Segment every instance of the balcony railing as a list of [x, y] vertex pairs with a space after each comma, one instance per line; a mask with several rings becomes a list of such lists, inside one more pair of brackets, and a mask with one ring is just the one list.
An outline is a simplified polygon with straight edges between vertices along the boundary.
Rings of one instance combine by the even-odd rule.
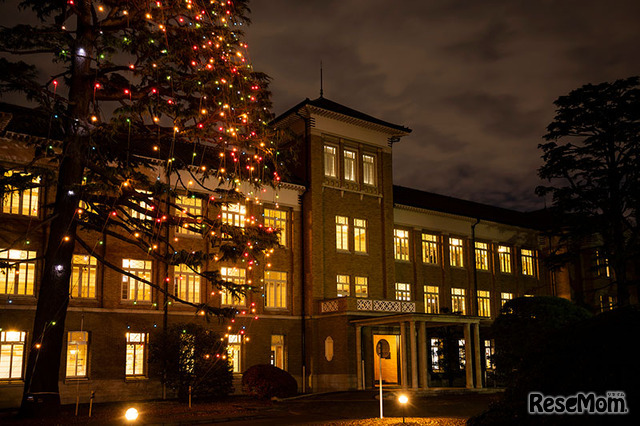
[[369, 299], [349, 297], [342, 297], [338, 298], [320, 301], [320, 313], [327, 313], [353, 311], [385, 312], [394, 313], [411, 313], [416, 312], [416, 306], [415, 302]]

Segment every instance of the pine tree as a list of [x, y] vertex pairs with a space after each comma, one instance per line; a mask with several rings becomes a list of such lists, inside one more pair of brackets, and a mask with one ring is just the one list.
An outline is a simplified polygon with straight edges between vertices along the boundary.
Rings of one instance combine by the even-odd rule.
[[[256, 224], [240, 227], [224, 224], [220, 216], [211, 218], [207, 210], [238, 200], [258, 200], [259, 186], [279, 183], [276, 135], [269, 130], [270, 106], [267, 75], [254, 71], [249, 63], [242, 30], [249, 22], [247, 0], [102, 0], [22, 0], [20, 7], [36, 14], [39, 25], [20, 25], [0, 31], [0, 51], [18, 55], [46, 54], [57, 65], [59, 73], [44, 79], [35, 64], [0, 60], [0, 91], [20, 91], [49, 115], [48, 138], [34, 146], [34, 157], [27, 167], [15, 170], [3, 169], [3, 191], [22, 189], [49, 168], [44, 163], [53, 161], [58, 170], [54, 204], [46, 214], [50, 223], [31, 345], [27, 364], [22, 412], [47, 415], [59, 407], [58, 380], [74, 247], [78, 244], [107, 267], [144, 283], [158, 291], [165, 309], [172, 300], [191, 305], [199, 315], [232, 316], [235, 310], [183, 301], [168, 288], [168, 265], [185, 265], [217, 287], [238, 295], [248, 289], [223, 280], [217, 270], [204, 271], [199, 268], [207, 262], [228, 260], [258, 263], [265, 251], [277, 244], [277, 233]], [[137, 247], [164, 266], [165, 278], [159, 283], [137, 277], [102, 257], [96, 245], [84, 238], [79, 229], [105, 235]], [[182, 226], [201, 234], [210, 247], [209, 252], [185, 252], [173, 247], [168, 228]], [[201, 198], [205, 207], [200, 215], [179, 211], [173, 197], [185, 193], [190, 197]], [[252, 193], [242, 194], [239, 185], [250, 185]], [[60, 135], [60, 147], [51, 141], [53, 135]]]

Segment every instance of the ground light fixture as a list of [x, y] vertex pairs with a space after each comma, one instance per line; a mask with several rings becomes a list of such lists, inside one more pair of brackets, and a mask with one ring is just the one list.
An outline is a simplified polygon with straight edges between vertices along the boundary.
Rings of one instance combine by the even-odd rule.
[[405, 408], [408, 401], [408, 397], [406, 395], [402, 394], [398, 397], [398, 402], [401, 404], [403, 412], [403, 420], [402, 422], [404, 425], [405, 421]]
[[137, 409], [132, 407], [126, 410], [125, 415], [126, 420], [132, 422], [137, 420], [139, 414]]

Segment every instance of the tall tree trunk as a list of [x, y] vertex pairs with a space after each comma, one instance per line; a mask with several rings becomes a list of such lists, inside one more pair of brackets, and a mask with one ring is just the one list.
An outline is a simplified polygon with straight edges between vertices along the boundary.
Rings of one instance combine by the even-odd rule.
[[72, 58], [72, 72], [66, 121], [66, 133], [58, 176], [53, 216], [46, 248], [44, 268], [39, 287], [37, 307], [25, 375], [25, 383], [20, 414], [24, 416], [45, 417], [58, 411], [60, 404], [59, 387], [60, 363], [62, 358], [66, 313], [69, 300], [69, 283], [76, 230], [75, 215], [79, 204], [76, 192], [81, 185], [86, 162], [89, 137], [87, 125], [92, 93], [91, 59], [94, 55], [93, 43], [94, 39], [91, 24], [90, 3], [78, 2], [78, 8], [85, 12], [78, 15], [76, 47]]

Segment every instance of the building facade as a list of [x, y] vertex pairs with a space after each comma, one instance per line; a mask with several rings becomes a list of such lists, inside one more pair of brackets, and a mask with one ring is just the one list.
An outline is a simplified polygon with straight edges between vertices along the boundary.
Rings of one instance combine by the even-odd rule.
[[[172, 288], [181, 298], [196, 303], [236, 307], [236, 318], [223, 324], [208, 323], [191, 309], [175, 304], [168, 306], [168, 324], [198, 322], [226, 336], [229, 360], [238, 376], [251, 365], [270, 363], [291, 372], [303, 392], [372, 388], [382, 379], [384, 385], [417, 388], [452, 386], [475, 388], [491, 385], [493, 343], [487, 327], [506, 301], [515, 297], [562, 293], [564, 278], [543, 269], [544, 246], [534, 216], [392, 185], [392, 145], [411, 132], [407, 128], [380, 120], [321, 97], [300, 103], [274, 120], [276, 125], [294, 132], [300, 160], [291, 172], [291, 182], [256, 194], [246, 187], [247, 200], [216, 209], [184, 194], [173, 200], [184, 211], [218, 217], [230, 224], [260, 223], [281, 230], [281, 246], [270, 253], [265, 265], [233, 264], [215, 265], [226, 280], [261, 288], [239, 299], [215, 288], [196, 275], [178, 267], [169, 271]], [[161, 333], [163, 310], [161, 293], [100, 263], [90, 253], [76, 247], [60, 375], [60, 390], [63, 403], [86, 401], [93, 390], [96, 402], [155, 398], [163, 396], [159, 376], [148, 363], [149, 344]], [[41, 248], [46, 240], [46, 207], [55, 196], [47, 185], [3, 198], [0, 216], [0, 258], [25, 260], [16, 268], [2, 268], [0, 279], [0, 407], [16, 406], [21, 399], [27, 348], [38, 343], [31, 334], [39, 282]], [[160, 266], [146, 254], [107, 235], [83, 231], [82, 238], [111, 263], [155, 283], [164, 276]], [[38, 137], [15, 128], [16, 114], [2, 113], [0, 163], [10, 166], [22, 165], [32, 154], [24, 141]], [[175, 246], [187, 250], [207, 250], [200, 236], [178, 226], [172, 232]], [[382, 359], [376, 353], [376, 347], [384, 347]]]

